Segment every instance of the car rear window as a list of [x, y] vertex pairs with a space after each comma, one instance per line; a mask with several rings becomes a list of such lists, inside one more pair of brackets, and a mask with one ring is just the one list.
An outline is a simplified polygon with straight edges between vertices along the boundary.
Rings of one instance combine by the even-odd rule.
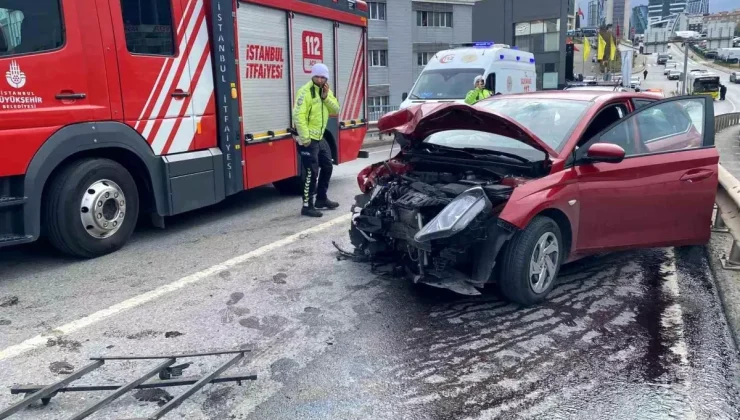
[[575, 128], [588, 109], [592, 106], [592, 102], [574, 100], [558, 99], [539, 99], [529, 98], [525, 96], [515, 98], [501, 98], [478, 105], [510, 118], [529, 130], [553, 149], [560, 152]]

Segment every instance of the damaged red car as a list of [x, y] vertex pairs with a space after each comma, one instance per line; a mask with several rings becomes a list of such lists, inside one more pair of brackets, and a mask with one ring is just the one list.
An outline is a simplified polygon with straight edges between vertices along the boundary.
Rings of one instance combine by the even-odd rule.
[[629, 92], [563, 91], [497, 96], [471, 106], [454, 103], [423, 104], [385, 115], [378, 123], [379, 131], [394, 134], [402, 150], [393, 158], [367, 167], [357, 176], [361, 192], [353, 206], [350, 239], [355, 248], [354, 255], [373, 260], [390, 259], [415, 282], [472, 295], [494, 282], [508, 300], [527, 305], [543, 301], [555, 284], [561, 265], [592, 254], [634, 248], [705, 244], [709, 239], [714, 200], [718, 184], [718, 154], [714, 146], [714, 113], [711, 97], [677, 97], [661, 100], [650, 94]]

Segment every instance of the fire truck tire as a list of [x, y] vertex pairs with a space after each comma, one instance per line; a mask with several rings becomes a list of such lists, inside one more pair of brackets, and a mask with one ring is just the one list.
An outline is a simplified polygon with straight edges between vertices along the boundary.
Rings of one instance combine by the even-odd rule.
[[44, 212], [44, 221], [46, 237], [53, 246], [62, 252], [76, 257], [93, 258], [114, 252], [124, 246], [131, 236], [136, 226], [139, 210], [139, 198], [136, 184], [130, 173], [120, 164], [112, 160], [100, 158], [87, 158], [73, 162], [62, 169], [52, 180], [48, 186]]
[[279, 181], [273, 183], [276, 188], [281, 194], [294, 196], [301, 195], [303, 191], [303, 184], [304, 184], [302, 176], [294, 176], [296, 177], [289, 178]]

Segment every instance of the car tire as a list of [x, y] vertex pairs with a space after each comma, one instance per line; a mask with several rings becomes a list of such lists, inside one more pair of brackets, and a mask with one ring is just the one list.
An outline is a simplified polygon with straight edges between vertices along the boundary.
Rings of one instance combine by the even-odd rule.
[[273, 184], [275, 187], [281, 194], [291, 196], [297, 196], [302, 195], [304, 186], [303, 177], [301, 176], [297, 176], [274, 182]]
[[130, 238], [136, 226], [139, 212], [139, 199], [137, 186], [131, 174], [120, 164], [112, 160], [99, 158], [87, 158], [70, 163], [55, 175], [48, 187], [44, 203], [44, 230], [46, 238], [55, 248], [68, 255], [84, 258], [94, 258], [114, 252], [123, 247]]
[[[537, 216], [530, 222], [526, 228], [514, 234], [505, 249], [501, 260], [501, 264], [497, 274], [498, 282], [501, 293], [510, 301], [527, 306], [542, 302], [554, 287], [562, 260], [564, 250], [561, 232], [559, 227], [553, 219], [543, 216]], [[551, 267], [546, 272], [545, 277], [540, 285], [532, 284], [533, 272], [532, 261], [544, 269]], [[556, 255], [546, 254], [544, 258], [540, 258], [540, 244], [544, 242], [548, 247], [554, 243]], [[550, 266], [545, 260], [549, 258], [552, 262]]]

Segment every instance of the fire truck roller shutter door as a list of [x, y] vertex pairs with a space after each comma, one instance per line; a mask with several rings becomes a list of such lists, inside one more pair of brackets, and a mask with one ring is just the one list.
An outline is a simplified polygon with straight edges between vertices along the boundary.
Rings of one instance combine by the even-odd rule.
[[[288, 60], [288, 23], [286, 11], [250, 4], [242, 3], [237, 10], [240, 73], [242, 94], [241, 99], [244, 133], [257, 137], [271, 131], [277, 134], [285, 133], [291, 125], [291, 112], [290, 78]], [[300, 48], [299, 44], [293, 48]]]
[[[297, 92], [299, 88], [308, 82], [311, 78], [312, 65], [321, 62], [328, 67], [330, 74], [328, 83], [336, 97], [337, 89], [337, 80], [335, 72], [334, 39], [334, 22], [330, 20], [311, 17], [295, 13], [292, 23], [292, 70], [294, 78], [294, 91]], [[327, 123], [327, 130], [334, 140], [338, 138], [338, 116], [330, 117]], [[330, 141], [330, 145], [336, 158], [337, 145]], [[341, 98], [337, 97], [340, 102], [340, 110], [342, 105]], [[332, 140], [327, 135], [326, 140]]]

